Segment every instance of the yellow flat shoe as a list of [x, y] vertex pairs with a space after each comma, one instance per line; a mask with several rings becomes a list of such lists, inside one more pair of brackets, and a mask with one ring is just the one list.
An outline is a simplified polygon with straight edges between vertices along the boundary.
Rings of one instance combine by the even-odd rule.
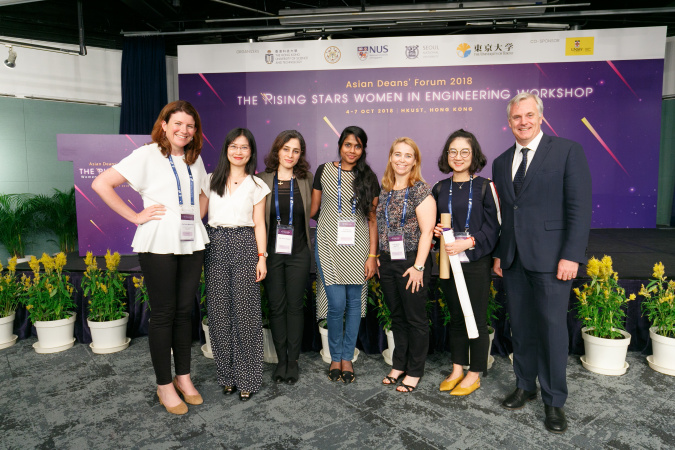
[[440, 384], [440, 386], [439, 390], [442, 391], [450, 391], [462, 381], [464, 377], [464, 373], [463, 375], [455, 379], [451, 380], [444, 379]]
[[183, 415], [187, 413], [188, 412], [188, 408], [186, 404], [185, 403], [181, 401], [181, 403], [175, 406], [171, 407], [164, 405], [159, 394], [159, 390], [158, 388], [157, 393], [157, 394], [160, 404], [165, 407], [166, 411], [172, 414], [179, 415]]
[[468, 395], [473, 392], [479, 388], [480, 388], [480, 378], [470, 386], [466, 388], [464, 388], [459, 385], [456, 386], [450, 393], [450, 395], [459, 396], [463, 396]]

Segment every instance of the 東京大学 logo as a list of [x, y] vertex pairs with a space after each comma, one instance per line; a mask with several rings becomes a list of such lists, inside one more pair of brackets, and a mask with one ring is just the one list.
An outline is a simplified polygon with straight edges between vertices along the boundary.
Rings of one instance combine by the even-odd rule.
[[465, 43], [461, 43], [457, 48], [457, 55], [462, 58], [464, 58], [468, 57], [471, 53], [471, 47], [469, 44]]
[[414, 59], [418, 58], [419, 54], [419, 45], [415, 45], [413, 46], [405, 46], [405, 52], [406, 58], [410, 59]]
[[331, 46], [326, 49], [324, 53], [324, 57], [327, 62], [331, 64], [335, 64], [336, 63], [340, 60], [341, 56], [341, 52], [339, 48], [335, 46]]

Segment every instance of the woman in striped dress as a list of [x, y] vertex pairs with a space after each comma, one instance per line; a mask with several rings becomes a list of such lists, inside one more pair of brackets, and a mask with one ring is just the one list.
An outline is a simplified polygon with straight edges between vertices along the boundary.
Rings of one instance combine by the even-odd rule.
[[352, 362], [361, 319], [365, 314], [367, 287], [366, 281], [377, 272], [377, 226], [375, 215], [379, 192], [378, 180], [366, 161], [367, 136], [364, 130], [354, 125], [344, 129], [338, 142], [340, 160], [323, 164], [317, 168], [313, 186], [311, 216], [315, 217], [319, 210], [315, 250], [317, 266], [317, 319], [326, 318], [331, 362], [328, 375], [331, 381], [341, 380], [350, 384], [355, 378]]

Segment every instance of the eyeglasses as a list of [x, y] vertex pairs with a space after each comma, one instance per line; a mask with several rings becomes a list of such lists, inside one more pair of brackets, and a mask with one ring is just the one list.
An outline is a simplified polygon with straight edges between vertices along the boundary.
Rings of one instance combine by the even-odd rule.
[[450, 149], [448, 153], [451, 158], [456, 158], [458, 155], [462, 157], [461, 158], [465, 159], [469, 158], [471, 154], [471, 150], [467, 149], [463, 149], [458, 152], [458, 151], [454, 149]]
[[251, 149], [250, 148], [249, 146], [239, 146], [232, 144], [228, 146], [228, 148], [229, 150], [234, 152], [238, 150], [240, 150], [243, 152], [247, 152]]

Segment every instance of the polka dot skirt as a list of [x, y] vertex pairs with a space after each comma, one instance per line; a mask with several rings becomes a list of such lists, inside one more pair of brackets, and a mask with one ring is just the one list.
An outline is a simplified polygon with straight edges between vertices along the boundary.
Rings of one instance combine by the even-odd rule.
[[217, 380], [219, 385], [224, 386], [235, 385], [239, 391], [259, 392], [262, 382], [263, 360], [263, 346], [260, 289], [259, 284], [255, 281], [258, 258], [253, 227], [226, 228], [222, 227], [207, 227], [210, 243], [206, 246], [205, 271], [208, 321], [211, 344], [217, 371]]

